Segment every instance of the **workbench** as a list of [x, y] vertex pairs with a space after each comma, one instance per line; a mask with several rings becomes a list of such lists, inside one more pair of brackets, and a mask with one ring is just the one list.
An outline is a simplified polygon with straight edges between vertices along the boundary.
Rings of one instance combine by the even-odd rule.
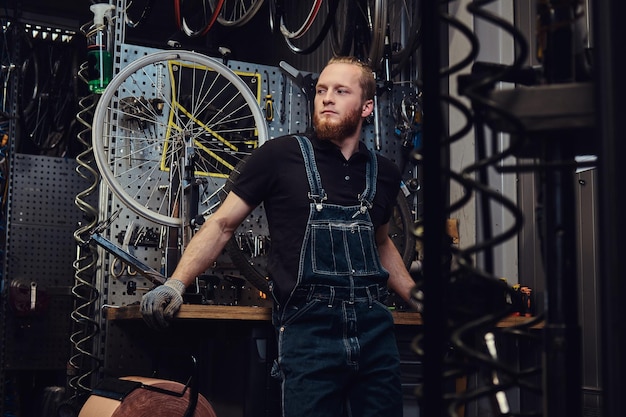
[[[178, 319], [234, 320], [255, 321], [271, 321], [271, 307], [209, 305], [183, 304], [174, 318]], [[134, 320], [142, 318], [139, 309], [139, 305], [131, 305], [120, 307], [105, 307], [104, 312], [106, 320]], [[423, 321], [420, 313], [412, 311], [405, 311], [391, 310], [395, 325], [422, 325]], [[511, 327], [525, 324], [531, 321], [533, 317], [516, 316], [512, 315], [505, 318], [498, 323], [498, 327]], [[541, 328], [544, 324], [538, 323], [531, 326], [535, 328]]]

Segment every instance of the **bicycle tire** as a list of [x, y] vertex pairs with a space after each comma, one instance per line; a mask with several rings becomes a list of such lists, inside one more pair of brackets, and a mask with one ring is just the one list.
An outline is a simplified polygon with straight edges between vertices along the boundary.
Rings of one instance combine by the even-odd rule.
[[385, 34], [388, 26], [390, 47], [389, 56], [390, 73], [391, 79], [399, 74], [421, 44], [421, 21], [419, 11], [419, 2], [407, 0], [352, 0], [347, 2], [338, 14], [331, 30], [332, 47], [334, 55], [347, 55], [352, 54], [365, 61], [369, 62], [376, 71], [383, 70], [383, 60], [386, 56]]
[[268, 0], [269, 21], [269, 25], [270, 33], [273, 34], [279, 31], [280, 23], [280, 17], [282, 14], [282, 0]]
[[[256, 97], [243, 80], [244, 75], [235, 73], [216, 59], [191, 51], [162, 51], [149, 54], [130, 63], [115, 76], [98, 101], [94, 114], [92, 138], [95, 161], [103, 179], [116, 197], [138, 215], [165, 226], [180, 227], [186, 219], [184, 215], [194, 211], [195, 207], [187, 207], [184, 197], [186, 186], [202, 182], [202, 200], [197, 211], [205, 215], [215, 203], [215, 195], [238, 162], [264, 143], [268, 136], [267, 126], [259, 105], [260, 85], [257, 74], [249, 74], [250, 82], [257, 88]], [[191, 168], [185, 170], [191, 160], [194, 164], [194, 175], [189, 175]], [[197, 182], [189, 184], [188, 177]]]
[[[124, 12], [124, 19], [126, 26], [132, 28], [136, 28], [142, 24], [148, 17], [151, 13], [154, 0], [143, 0], [143, 6], [140, 12], [138, 12], [134, 9], [138, 9], [134, 4], [140, 0], [134, 0], [128, 3]], [[134, 11], [131, 14], [131, 8]]]
[[368, 49], [368, 61], [374, 70], [379, 70], [380, 68], [384, 52], [385, 36], [387, 28], [388, 16], [388, 5], [387, 0], [366, 0], [368, 9], [364, 14], [369, 32], [370, 43]]
[[319, 12], [313, 27], [307, 31], [307, 35], [297, 39], [284, 38], [289, 49], [296, 54], [309, 54], [317, 50], [325, 39], [333, 24], [339, 4], [339, 0], [329, 0], [327, 3], [327, 12], [323, 20], [320, 19]]
[[414, 223], [411, 209], [404, 194], [400, 191], [397, 196], [392, 217], [389, 223], [389, 234], [400, 254], [407, 269], [410, 268], [411, 264], [416, 258], [416, 238], [414, 232]]
[[[200, 0], [202, 3], [202, 9], [200, 13], [187, 3], [187, 6], [184, 5], [184, 0], [174, 0], [175, 14], [178, 28], [188, 37], [192, 38], [205, 36], [213, 26], [217, 20], [225, 0], [219, 0], [212, 6], [210, 1], [204, 0]], [[199, 19], [199, 22], [191, 23], [191, 15], [194, 19]], [[207, 9], [207, 5], [211, 7]], [[185, 11], [185, 8], [190, 9]]]
[[331, 37], [331, 46], [334, 56], [343, 56], [350, 55], [354, 40], [356, 6], [356, 2], [353, 0], [340, 0], [339, 6], [332, 25], [330, 29]]
[[353, 55], [370, 65], [377, 73], [380, 68], [384, 51], [384, 44], [387, 20], [387, 4], [386, 0], [355, 0], [357, 3], [357, 10], [355, 18], [355, 30], [353, 46]]
[[[304, 7], [303, 0], [290, 2], [288, 1], [283, 2], [282, 12], [280, 18], [280, 31], [286, 39], [297, 39], [303, 36], [312, 26], [322, 6], [323, 0], [311, 0], [310, 7]], [[296, 30], [291, 30], [289, 26], [295, 26]], [[293, 7], [288, 7], [289, 5], [293, 5]]]
[[[225, 0], [217, 19], [218, 23], [227, 27], [239, 27], [248, 23], [258, 12], [263, 4], [264, 0]], [[208, 0], [214, 10], [218, 0]]]
[[23, 113], [24, 114], [30, 113], [35, 106], [37, 98], [39, 95], [40, 86], [39, 65], [36, 54], [33, 51], [22, 63], [20, 67], [20, 84], [21, 88], [19, 98], [20, 101], [19, 110], [21, 114], [21, 118], [24, 119]]
[[23, 132], [22, 136], [25, 140], [20, 142], [20, 151], [50, 156], [64, 156], [68, 148], [72, 123], [75, 121], [75, 105], [77, 98], [77, 80], [71, 75], [77, 72], [77, 56], [72, 45], [67, 45], [60, 43], [50, 43], [44, 40], [35, 40], [28, 44], [32, 47], [20, 68], [20, 92], [18, 109], [20, 128]]
[[399, 74], [408, 61], [421, 44], [422, 37], [421, 24], [420, 3], [409, 0], [389, 0], [389, 12], [388, 16], [389, 24], [389, 35], [391, 46], [391, 64], [392, 62], [391, 76], [394, 77]]

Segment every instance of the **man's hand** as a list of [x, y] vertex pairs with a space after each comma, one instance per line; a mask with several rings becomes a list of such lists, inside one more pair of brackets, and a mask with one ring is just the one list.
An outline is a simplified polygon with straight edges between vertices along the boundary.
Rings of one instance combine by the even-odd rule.
[[157, 287], [144, 295], [141, 302], [141, 312], [144, 320], [152, 329], [161, 330], [169, 326], [169, 321], [180, 308], [183, 302], [182, 294], [185, 292], [185, 286], [181, 281], [173, 279], [168, 279], [164, 284]]

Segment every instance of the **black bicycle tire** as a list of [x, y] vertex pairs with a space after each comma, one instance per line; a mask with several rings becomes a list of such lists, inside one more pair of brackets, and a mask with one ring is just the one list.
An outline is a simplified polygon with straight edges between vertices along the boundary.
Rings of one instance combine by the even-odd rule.
[[[252, 0], [249, 6], [243, 14], [235, 18], [224, 16], [236, 7], [227, 7], [235, 2], [240, 3], [240, 0], [224, 0], [222, 7], [216, 21], [221, 25], [227, 27], [240, 27], [246, 24], [257, 14], [264, 2], [264, 0]], [[211, 7], [215, 7], [216, 0], [209, 0]], [[230, 15], [234, 17], [234, 14]]]
[[324, 22], [320, 30], [313, 41], [307, 47], [300, 47], [294, 44], [292, 40], [286, 37], [284, 37], [286, 44], [291, 51], [297, 54], [304, 55], [309, 54], [318, 49], [327, 36], [334, 21], [339, 3], [339, 0], [329, 0], [329, 9]]
[[331, 47], [335, 56], [343, 56], [350, 55], [354, 40], [355, 23], [356, 5], [354, 0], [340, 0], [337, 13], [330, 29], [331, 37]]
[[[414, 53], [421, 46], [422, 38], [421, 24], [420, 3], [416, 7], [414, 11], [413, 19], [407, 32], [407, 39], [406, 44], [398, 51], [392, 51], [392, 65], [391, 76], [394, 77], [400, 73], [409, 59]], [[389, 30], [393, 30], [393, 25], [391, 25]], [[391, 40], [393, 41], [393, 36]]]
[[[19, 101], [20, 104], [18, 110], [21, 114], [21, 118], [23, 118], [25, 114], [30, 112], [35, 105], [35, 102], [41, 89], [40, 82], [40, 71], [38, 58], [31, 44], [31, 50], [28, 55], [23, 61], [19, 68], [19, 82], [20, 86]], [[33, 90], [24, 88], [26, 78], [33, 81]], [[32, 68], [34, 76], [28, 76], [27, 74], [30, 68]], [[24, 94], [28, 92], [30, 94]]]
[[386, 28], [388, 20], [387, 16], [388, 12], [388, 5], [386, 0], [368, 0], [373, 2], [373, 10], [371, 13], [373, 20], [369, 28], [370, 32], [371, 40], [368, 57], [370, 64], [374, 70], [378, 70], [381, 64], [384, 52], [384, 44]]
[[132, 28], [136, 28], [142, 24], [147, 18], [150, 14], [152, 10], [152, 7], [154, 0], [146, 0], [143, 8], [139, 14], [137, 18], [129, 14], [129, 10], [133, 6], [129, 4], [124, 12], [124, 19], [126, 26]]
[[282, 6], [275, 0], [268, 0], [269, 2], [268, 6], [269, 12], [269, 22], [270, 33], [274, 34], [279, 26], [280, 26], [279, 17], [282, 12], [280, 10]]
[[[19, 120], [24, 140], [20, 143], [26, 148], [19, 148], [24, 151], [31, 146], [35, 148], [28, 151], [49, 156], [61, 156], [65, 154], [71, 141], [69, 133], [72, 122], [75, 118], [75, 112], [73, 106], [77, 99], [77, 79], [71, 75], [77, 72], [75, 47], [60, 43], [50, 45], [32, 44], [28, 55], [20, 67], [20, 92], [18, 108]], [[43, 62], [49, 66], [41, 67]], [[42, 56], [42, 52], [49, 55]]]
[[176, 14], [178, 22], [177, 23], [180, 30], [188, 37], [192, 38], [204, 36], [207, 34], [214, 25], [221, 11], [221, 7], [223, 6], [224, 0], [217, 0], [218, 2], [214, 8], [209, 1], [208, 4], [212, 7], [211, 15], [205, 25], [199, 29], [191, 28], [188, 24], [182, 12], [182, 0], [175, 0], [175, 7], [177, 7]]
[[[401, 190], [396, 199], [396, 203], [394, 207], [394, 212], [390, 221], [390, 235], [400, 254], [407, 269], [416, 258], [416, 238], [413, 231], [414, 227], [413, 214], [405, 196]], [[400, 229], [395, 228], [399, 225]]]
[[[308, 16], [296, 30], [292, 31], [288, 28], [285, 22], [285, 12], [281, 13], [279, 20], [279, 28], [282, 35], [287, 39], [296, 39], [300, 38], [305, 35], [312, 26], [314, 22], [318, 16], [322, 6], [325, 0], [313, 0], [312, 5], [310, 8]], [[303, 4], [299, 3], [300, 7]]]

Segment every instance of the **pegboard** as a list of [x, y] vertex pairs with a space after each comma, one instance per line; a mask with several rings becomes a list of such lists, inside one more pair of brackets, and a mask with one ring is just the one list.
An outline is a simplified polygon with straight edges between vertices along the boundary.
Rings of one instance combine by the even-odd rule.
[[[307, 129], [308, 107], [306, 99], [298, 86], [277, 67], [264, 66], [232, 60], [225, 62], [229, 68], [237, 73], [259, 74], [259, 85], [250, 88], [257, 96], [260, 106], [265, 110], [269, 139], [291, 133], [302, 133]], [[164, 272], [164, 238], [166, 231], [163, 226], [156, 225], [131, 213], [111, 195], [103, 194], [107, 197], [102, 201], [100, 210], [104, 220], [113, 213], [124, 213], [111, 223], [108, 238], [134, 255], [147, 265]], [[374, 147], [376, 142], [380, 145], [378, 151], [397, 163], [402, 158], [401, 142], [395, 133], [394, 103], [410, 92], [396, 87], [393, 92], [381, 95], [378, 108], [380, 132], [379, 141], [375, 140], [375, 128], [373, 123], [369, 123], [364, 130], [364, 140], [370, 147]], [[117, 261], [108, 259], [108, 255], [104, 253], [103, 282], [108, 285], [104, 292], [107, 304], [116, 305], [127, 305], [138, 301], [143, 293], [152, 286], [144, 278], [125, 273]], [[244, 288], [242, 300], [229, 300], [227, 294], [231, 294], [231, 284], [216, 288], [216, 302], [228, 304], [243, 303], [248, 306], [248, 302], [266, 304], [266, 299], [258, 299], [258, 291], [250, 286]], [[236, 233], [242, 236], [249, 234], [257, 236], [269, 236], [262, 207], [256, 209]], [[141, 57], [161, 50], [134, 45], [122, 45], [119, 54], [119, 64], [122, 69], [131, 62]], [[152, 231], [152, 234], [160, 237], [155, 245], [128, 245], [129, 239], [124, 240], [123, 235], [132, 234], [139, 229]], [[239, 272], [231, 265], [228, 257], [222, 257], [213, 269], [206, 273], [215, 276], [239, 276]], [[138, 291], [130, 294], [127, 289], [130, 282]], [[212, 178], [215, 190], [220, 184], [220, 179]], [[269, 99], [272, 101], [273, 111], [267, 112]]]
[[7, 252], [7, 276], [5, 282], [8, 289], [18, 283], [28, 287], [33, 282], [42, 293], [41, 297], [48, 300], [42, 310], [30, 314], [7, 308], [6, 347], [5, 365], [7, 369], [20, 370], [66, 369], [70, 343], [71, 323], [70, 316], [73, 306], [71, 293], [74, 277], [73, 263], [76, 253], [76, 242], [72, 236], [81, 219], [81, 212], [74, 204], [75, 195], [87, 186], [86, 181], [75, 174], [76, 162], [70, 159], [17, 154], [14, 159], [11, 188], [11, 209], [8, 229]]
[[[115, 216], [107, 230], [101, 233], [108, 239], [136, 257], [145, 264], [164, 273], [166, 228], [141, 217], [131, 211], [103, 186], [99, 207], [101, 222]], [[262, 108], [267, 104], [268, 96], [272, 97], [274, 108], [274, 117], [267, 121], [269, 139], [292, 132], [303, 132], [306, 128], [306, 100], [299, 88], [292, 83], [277, 67], [264, 66], [231, 60], [225, 63], [235, 73], [258, 74], [260, 81], [257, 92], [253, 90]], [[153, 287], [152, 283], [142, 276], [133, 274], [111, 255], [100, 249], [100, 266], [99, 270], [103, 304], [121, 306], [137, 303], [145, 292]], [[241, 274], [234, 266], [228, 256], [224, 253], [206, 274], [221, 279], [213, 292], [214, 298], [212, 302], [219, 304], [234, 305], [269, 305], [269, 300], [246, 281], [242, 288], [234, 288], [230, 278], [242, 278]], [[123, 68], [131, 62], [138, 58], [161, 50], [140, 46], [123, 44], [119, 49], [119, 68]], [[255, 209], [246, 222], [242, 224], [238, 233], [244, 234], [252, 230], [257, 235], [268, 236], [267, 223], [256, 219], [265, 219], [262, 206]], [[133, 239], [124, 239], [139, 230], [150, 230], [152, 235], [157, 237], [155, 245], [129, 244]], [[213, 190], [223, 184], [223, 179], [211, 178]]]
[[[225, 62], [230, 69], [236, 72], [259, 75], [260, 83], [254, 92], [258, 96], [259, 105], [266, 111], [269, 139], [291, 133], [303, 133], [307, 127], [308, 107], [306, 99], [298, 86], [277, 67], [266, 66], [232, 60]], [[111, 223], [107, 238], [122, 246], [124, 241], [123, 235], [132, 234], [138, 229], [151, 230], [153, 234], [160, 236], [158, 244], [150, 246], [142, 245], [124, 245], [124, 249], [136, 256], [143, 262], [157, 270], [163, 270], [165, 256], [163, 242], [166, 231], [163, 226], [156, 225], [131, 213], [111, 195], [105, 192], [100, 209], [104, 220], [113, 214], [124, 213]], [[364, 140], [370, 148], [378, 144], [377, 151], [398, 164], [404, 157], [401, 140], [395, 133], [396, 121], [396, 107], [405, 95], [415, 93], [409, 89], [394, 87], [393, 91], [380, 95], [378, 108], [380, 135], [376, 138], [374, 122], [370, 121], [364, 128]], [[108, 259], [109, 255], [103, 252], [103, 283], [109, 286], [104, 289], [107, 304], [116, 305], [127, 305], [138, 301], [143, 293], [152, 286], [145, 279], [125, 273], [117, 261]], [[243, 300], [229, 300], [227, 295], [232, 292], [229, 284], [217, 288], [216, 302], [229, 304], [240, 303], [265, 304], [265, 299], [258, 299], [258, 291], [250, 286], [245, 287]], [[161, 50], [140, 46], [123, 44], [120, 48], [118, 63], [121, 69], [138, 58]], [[251, 231], [256, 235], [268, 236], [266, 222], [258, 219], [265, 219], [262, 207], [256, 209], [237, 232], [243, 236]], [[212, 270], [206, 274], [217, 276], [239, 276], [238, 271], [233, 268], [227, 256], [223, 256]], [[415, 167], [409, 166], [402, 176], [409, 177], [415, 175]], [[127, 290], [129, 281], [139, 291], [130, 294]], [[268, 100], [272, 100], [273, 110], [271, 114], [267, 112]], [[210, 179], [216, 182], [215, 187], [219, 186], [219, 179]]]
[[[270, 98], [273, 105], [273, 115], [266, 117], [269, 140], [287, 134], [306, 132], [308, 116], [307, 101], [299, 87], [277, 67], [259, 65], [231, 60], [225, 63], [231, 70], [238, 72], [260, 74], [260, 83], [258, 93], [259, 104], [264, 111]], [[102, 185], [100, 204], [101, 222], [114, 217], [103, 234], [107, 238], [136, 257], [145, 264], [164, 273], [165, 253], [164, 237], [167, 231], [165, 227], [151, 222], [132, 212]], [[153, 288], [153, 284], [142, 276], [133, 274], [112, 256], [100, 249], [99, 281], [102, 285], [102, 303], [111, 306], [124, 306], [138, 303], [145, 292]], [[243, 278], [227, 254], [223, 253], [212, 268], [205, 272], [217, 282], [211, 292], [211, 303], [229, 305], [271, 306], [271, 301], [246, 281], [239, 288], [236, 279]], [[364, 142], [373, 149], [376, 143], [380, 144], [378, 152], [398, 164], [402, 157], [402, 142], [395, 133], [394, 108], [401, 99], [412, 91], [398, 87], [380, 97], [378, 110], [379, 114], [380, 140], [375, 141], [375, 127], [372, 120], [364, 128]], [[132, 339], [114, 323], [108, 323], [105, 354], [105, 367], [124, 368], [149, 361], [135, 345]], [[265, 215], [262, 206], [255, 209], [235, 233], [242, 235], [269, 236]], [[123, 44], [119, 50], [119, 68], [140, 57], [159, 50], [140, 46]], [[154, 244], [132, 244], [140, 231], [150, 231]], [[413, 167], [409, 167], [402, 175], [408, 177], [414, 175]], [[263, 256], [252, 260], [264, 266]]]

